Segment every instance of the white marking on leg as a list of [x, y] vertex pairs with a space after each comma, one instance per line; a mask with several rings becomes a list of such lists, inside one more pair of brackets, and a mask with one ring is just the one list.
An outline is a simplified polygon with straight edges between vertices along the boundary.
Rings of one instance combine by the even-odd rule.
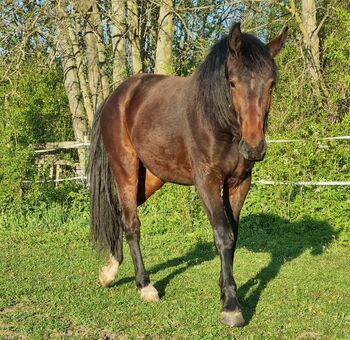
[[119, 262], [116, 260], [114, 256], [110, 255], [107, 266], [104, 266], [101, 270], [99, 274], [99, 280], [102, 286], [107, 288], [108, 287], [109, 287], [112, 282], [115, 278], [117, 274], [119, 266]]
[[142, 299], [146, 301], [159, 301], [159, 296], [157, 290], [155, 289], [153, 285], [149, 284], [149, 285], [145, 287], [140, 289], [139, 292]]

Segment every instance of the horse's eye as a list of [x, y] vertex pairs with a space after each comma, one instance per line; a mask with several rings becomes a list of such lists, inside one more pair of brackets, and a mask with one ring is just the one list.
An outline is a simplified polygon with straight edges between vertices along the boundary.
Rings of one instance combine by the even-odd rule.
[[231, 88], [235, 88], [235, 83], [233, 81], [229, 81], [230, 85]]

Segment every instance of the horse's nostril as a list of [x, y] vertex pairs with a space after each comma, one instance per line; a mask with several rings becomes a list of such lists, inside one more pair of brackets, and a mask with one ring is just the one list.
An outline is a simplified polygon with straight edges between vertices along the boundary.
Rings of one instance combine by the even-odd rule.
[[261, 152], [265, 152], [266, 150], [266, 142], [263, 138], [258, 145], [257, 148], [257, 150]]

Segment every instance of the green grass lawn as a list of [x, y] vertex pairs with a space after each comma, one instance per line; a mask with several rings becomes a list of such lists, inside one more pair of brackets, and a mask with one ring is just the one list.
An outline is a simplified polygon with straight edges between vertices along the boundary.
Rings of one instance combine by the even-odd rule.
[[[295, 200], [298, 209], [291, 202], [289, 219], [285, 215], [285, 205], [282, 210], [272, 205], [251, 207], [257, 197], [253, 190], [242, 216], [238, 248], [236, 252], [235, 275], [239, 295], [247, 325], [242, 328], [229, 328], [219, 323], [221, 305], [218, 285], [219, 261], [212, 243], [211, 230], [199, 208], [170, 212], [166, 209], [156, 218], [158, 208], [151, 204], [142, 209], [143, 232], [142, 243], [145, 263], [151, 274], [151, 279], [161, 296], [161, 301], [157, 303], [148, 303], [141, 301], [135, 288], [131, 261], [126, 247], [124, 261], [114, 285], [108, 289], [101, 288], [97, 282], [98, 272], [106, 260], [97, 254], [90, 245], [86, 211], [62, 221], [58, 218], [41, 216], [26, 221], [27, 226], [15, 225], [15, 217], [11, 217], [11, 227], [6, 227], [3, 217], [0, 232], [0, 338], [23, 337], [33, 338], [62, 337], [89, 338], [228, 338], [246, 339], [253, 338], [350, 338], [350, 247], [337, 239], [345, 240], [344, 225], [349, 217], [333, 222], [318, 218], [320, 214], [325, 217], [332, 208], [325, 207], [322, 212], [309, 207], [313, 216], [303, 214], [305, 207]], [[163, 199], [162, 191], [154, 200]], [[25, 223], [17, 216], [18, 224]], [[190, 218], [184, 218], [184, 214], [191, 214]], [[345, 213], [338, 210], [335, 215]]]

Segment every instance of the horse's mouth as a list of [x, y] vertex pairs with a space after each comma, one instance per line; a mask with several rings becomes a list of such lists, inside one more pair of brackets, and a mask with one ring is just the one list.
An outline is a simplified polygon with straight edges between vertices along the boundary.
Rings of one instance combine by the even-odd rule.
[[252, 161], [263, 161], [265, 157], [266, 153], [265, 151], [263, 154], [257, 155], [249, 155], [246, 153], [240, 152], [243, 157], [247, 160]]
[[239, 144], [239, 151], [242, 156], [247, 160], [252, 161], [262, 161], [264, 158], [266, 154], [266, 144], [265, 140], [262, 140], [256, 147], [252, 147], [246, 142], [242, 139]]

